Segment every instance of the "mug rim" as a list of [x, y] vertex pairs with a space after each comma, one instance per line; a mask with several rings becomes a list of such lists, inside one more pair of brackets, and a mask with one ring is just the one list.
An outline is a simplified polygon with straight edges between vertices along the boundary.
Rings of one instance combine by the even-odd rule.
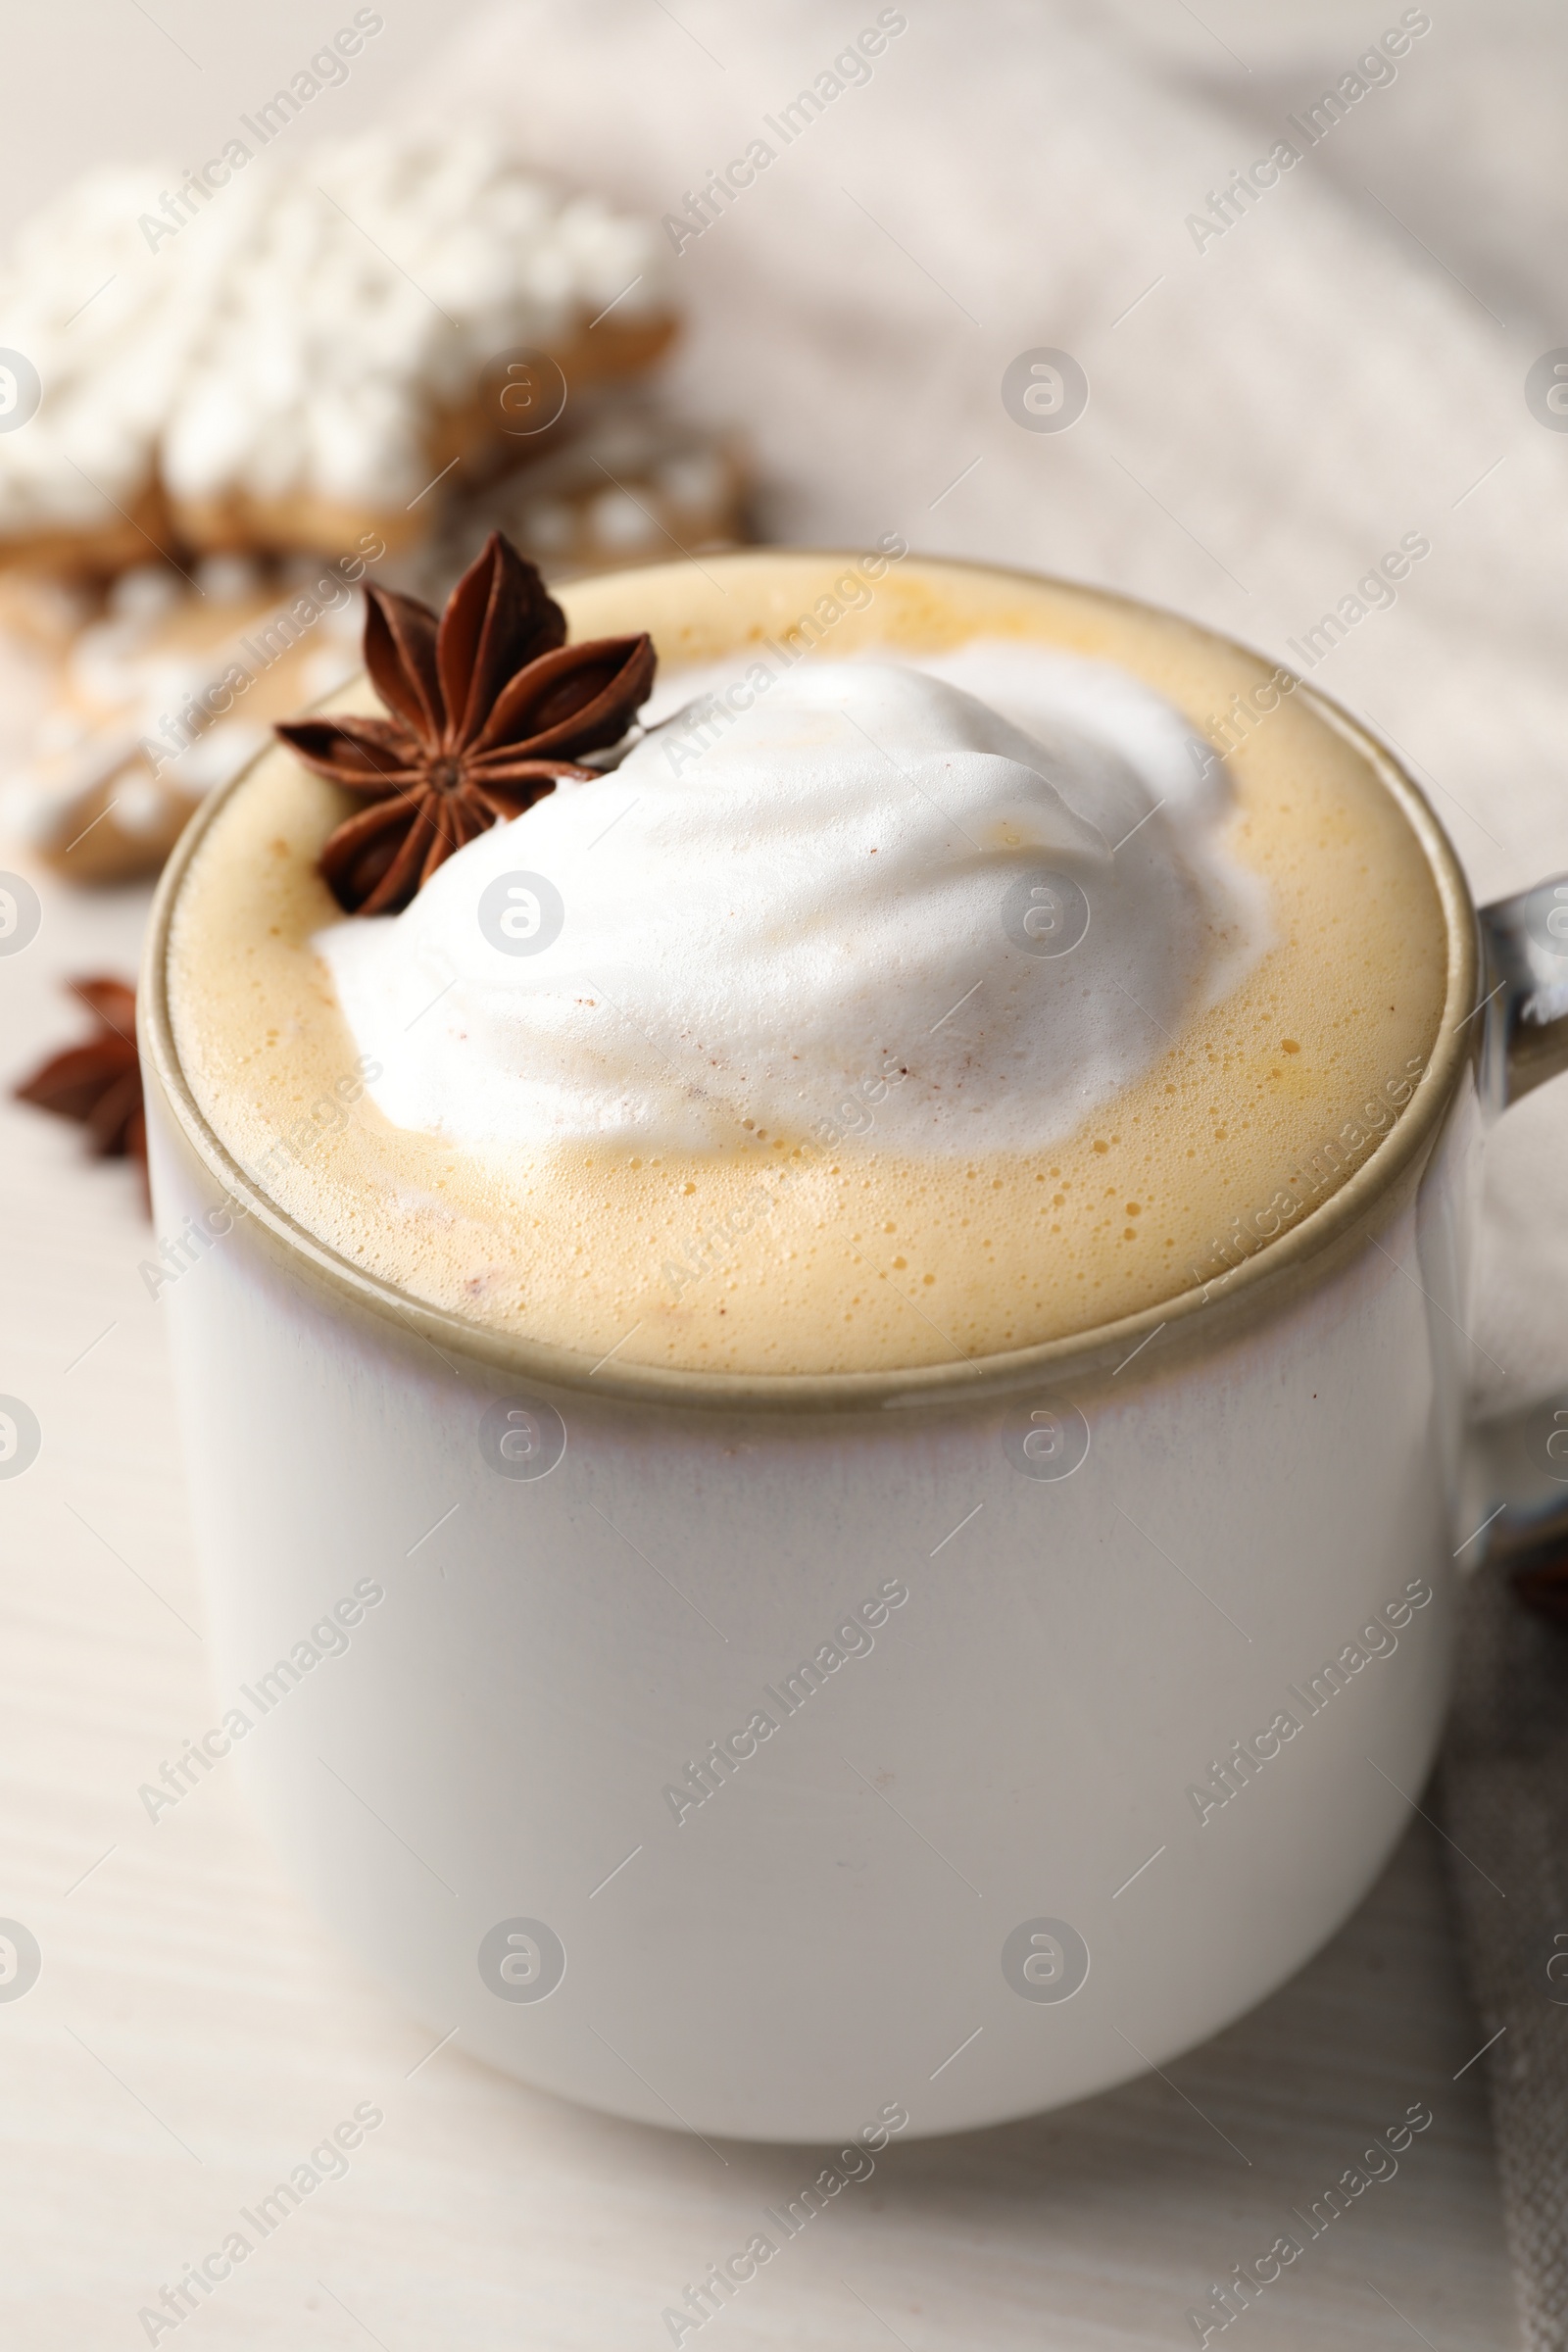
[[[168, 947], [173, 912], [196, 852], [218, 815], [276, 746], [270, 744], [199, 805], [165, 863], [151, 911], [137, 995], [141, 1058], [188, 1148], [275, 1249], [354, 1305], [487, 1371], [556, 1389], [649, 1404], [797, 1413], [966, 1403], [1102, 1375], [1114, 1356], [1126, 1360], [1162, 1329], [1191, 1343], [1194, 1317], [1206, 1313], [1214, 1340], [1264, 1319], [1298, 1289], [1307, 1269], [1353, 1240], [1433, 1143], [1480, 1039], [1463, 1037], [1474, 1008], [1480, 942], [1475, 905], [1452, 843], [1423, 792], [1381, 737], [1281, 662], [1272, 670], [1296, 678], [1294, 693], [1356, 749], [1396, 805], [1423, 852], [1438, 894], [1447, 940], [1446, 986], [1437, 1038], [1402, 1116], [1359, 1167], [1318, 1206], [1212, 1282], [1088, 1330], [954, 1363], [819, 1373], [716, 1373], [588, 1358], [558, 1344], [470, 1322], [370, 1272], [326, 1245], [272, 1200], [234, 1157], [195, 1100], [175, 1045], [168, 992]], [[908, 552], [900, 564], [940, 574], [975, 575], [1058, 590], [1124, 611], [1172, 619], [1252, 662], [1269, 659], [1228, 633], [1147, 599], [1017, 566]], [[782, 557], [841, 565], [857, 561], [852, 551], [779, 545], [705, 555], [705, 566], [753, 565]], [[552, 584], [557, 593], [601, 585], [642, 571], [681, 572], [685, 564], [645, 563]]]

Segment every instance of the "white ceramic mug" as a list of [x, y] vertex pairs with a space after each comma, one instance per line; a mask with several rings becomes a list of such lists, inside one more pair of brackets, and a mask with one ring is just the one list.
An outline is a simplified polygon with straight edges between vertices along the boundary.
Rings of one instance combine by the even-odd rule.
[[464, 1324], [346, 1263], [279, 1211], [211, 1131], [178, 1063], [164, 991], [168, 924], [212, 808], [198, 816], [168, 867], [148, 946], [140, 1005], [158, 1232], [189, 1239], [188, 1269], [167, 1292], [219, 1677], [212, 1731], [166, 1779], [175, 1803], [206, 1769], [242, 1769], [301, 1883], [347, 1942], [432, 2025], [527, 2081], [609, 2111], [711, 2134], [808, 2140], [980, 2126], [1093, 2093], [1218, 2031], [1301, 1964], [1356, 1905], [1408, 1821], [1438, 1740], [1448, 1676], [1478, 1143], [1486, 1109], [1568, 1063], [1568, 1019], [1539, 1019], [1558, 964], [1538, 893], [1477, 920], [1452, 850], [1415, 787], [1364, 730], [1330, 712], [1365, 753], [1425, 852], [1448, 927], [1448, 994], [1438, 1047], [1398, 1093], [1386, 1138], [1328, 1200], [1215, 1283], [1110, 1328], [953, 1369], [775, 1379], [669, 1373], [582, 1358]]

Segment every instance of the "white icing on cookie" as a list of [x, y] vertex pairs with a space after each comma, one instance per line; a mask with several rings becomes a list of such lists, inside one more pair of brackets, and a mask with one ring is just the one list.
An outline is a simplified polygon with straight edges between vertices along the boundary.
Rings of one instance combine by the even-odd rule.
[[0, 779], [0, 830], [44, 852], [64, 853], [84, 830], [107, 829], [93, 850], [100, 857], [113, 833], [167, 837], [197, 800], [267, 748], [274, 716], [330, 694], [359, 668], [360, 603], [340, 582], [338, 604], [327, 604], [324, 581], [318, 621], [302, 626], [296, 592], [322, 575], [324, 566], [300, 571], [287, 585], [238, 559], [223, 556], [200, 564], [191, 591], [166, 566], [148, 566], [122, 574], [110, 592], [107, 612], [78, 629], [49, 682], [53, 692], [25, 750], [17, 749]]
[[427, 432], [435, 413], [464, 406], [488, 360], [514, 346], [555, 347], [615, 301], [617, 322], [662, 310], [665, 269], [653, 227], [535, 180], [486, 142], [379, 133], [285, 159], [257, 155], [198, 201], [199, 182], [116, 169], [90, 174], [26, 223], [0, 277], [5, 339], [36, 368], [44, 390], [36, 416], [0, 439], [0, 535], [112, 529], [158, 474], [176, 500], [213, 500], [236, 491], [267, 502], [310, 497], [375, 514], [403, 510], [428, 481]]

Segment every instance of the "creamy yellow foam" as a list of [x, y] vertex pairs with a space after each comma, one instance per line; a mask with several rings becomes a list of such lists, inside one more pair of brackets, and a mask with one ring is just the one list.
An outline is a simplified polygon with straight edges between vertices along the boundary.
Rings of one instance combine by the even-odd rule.
[[[734, 1149], [685, 1157], [585, 1148], [487, 1152], [392, 1127], [362, 1095], [353, 1042], [310, 938], [338, 914], [314, 861], [345, 800], [280, 751], [267, 758], [221, 810], [190, 863], [172, 925], [168, 981], [176, 1043], [197, 1100], [216, 1130], [281, 1206], [342, 1253], [419, 1298], [483, 1323], [625, 1363], [766, 1373], [889, 1369], [978, 1356], [1094, 1328], [1215, 1278], [1315, 1208], [1390, 1131], [1437, 1036], [1447, 948], [1438, 894], [1419, 842], [1357, 748], [1302, 700], [1285, 697], [1228, 759], [1236, 803], [1227, 847], [1266, 887], [1278, 944], [1222, 1004], [1188, 1017], [1163, 1056], [1091, 1124], [1041, 1155], [916, 1160], [879, 1150], [875, 1104], [911, 1044], [891, 1033], [839, 1138], [736, 1128]], [[651, 626], [664, 665], [707, 662], [814, 613], [822, 656], [928, 654], [979, 635], [1019, 637], [1120, 663], [1163, 694], [1202, 731], [1265, 683], [1269, 666], [1183, 622], [1084, 592], [910, 560], [869, 583], [820, 560], [768, 553], [596, 580], [564, 592], [574, 638]]]

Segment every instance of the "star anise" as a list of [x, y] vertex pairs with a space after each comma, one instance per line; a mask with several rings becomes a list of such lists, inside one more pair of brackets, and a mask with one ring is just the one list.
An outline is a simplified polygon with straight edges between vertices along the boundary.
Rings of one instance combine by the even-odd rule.
[[587, 779], [599, 771], [579, 764], [581, 755], [616, 744], [651, 690], [657, 658], [648, 635], [565, 644], [565, 616], [547, 593], [537, 568], [497, 531], [454, 589], [441, 618], [413, 597], [368, 585], [364, 651], [368, 671], [390, 715], [301, 720], [278, 725], [275, 731], [311, 768], [370, 804], [336, 827], [321, 851], [318, 868], [347, 911], [371, 914], [402, 909], [451, 854], [494, 825], [521, 813], [564, 777]]
[[96, 1156], [128, 1156], [140, 1166], [145, 1198], [147, 1154], [142, 1084], [135, 1040], [135, 991], [130, 985], [108, 976], [91, 976], [67, 983], [71, 991], [94, 1015], [97, 1029], [88, 1041], [55, 1054], [14, 1090], [17, 1099], [85, 1125], [87, 1146]]

